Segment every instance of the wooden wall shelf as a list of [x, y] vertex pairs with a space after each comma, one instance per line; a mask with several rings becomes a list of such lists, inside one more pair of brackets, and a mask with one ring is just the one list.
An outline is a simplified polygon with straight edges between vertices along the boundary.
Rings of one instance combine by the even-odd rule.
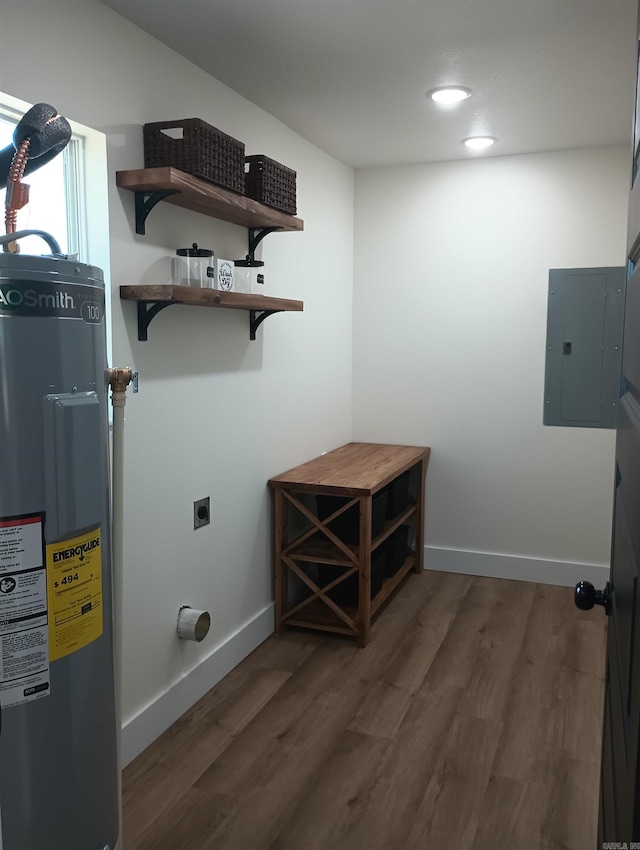
[[[281, 231], [302, 231], [305, 225], [301, 219], [274, 209], [252, 199], [170, 167], [116, 171], [116, 186], [135, 192], [135, 210], [136, 232], [144, 236], [147, 216], [158, 202], [164, 201], [217, 219], [248, 228], [248, 257], [252, 259], [259, 243], [269, 233]], [[249, 310], [250, 339], [255, 340], [256, 330], [266, 318], [280, 311], [303, 311], [302, 301], [204, 289], [161, 285], [157, 286], [121, 286], [120, 299], [138, 302], [138, 340], [147, 341], [149, 324], [160, 311], [173, 304]]]
[[152, 285], [148, 286], [120, 286], [120, 299], [138, 302], [138, 339], [145, 342], [148, 337], [148, 327], [153, 318], [163, 309], [175, 304], [179, 304], [227, 309], [240, 309], [249, 311], [250, 327], [250, 339], [254, 340], [256, 330], [265, 319], [277, 312], [290, 311], [303, 311], [303, 301], [223, 291], [168, 285]]
[[[372, 620], [410, 572], [420, 573], [423, 568], [424, 524], [424, 485], [430, 449], [421, 447], [351, 443], [269, 480], [275, 496], [275, 543], [276, 629], [293, 626], [324, 630], [356, 638], [361, 647], [367, 645]], [[373, 554], [405, 523], [412, 523], [415, 531], [415, 551], [406, 553], [396, 572], [384, 579], [381, 589], [372, 597], [371, 567]], [[386, 520], [380, 533], [373, 537], [372, 528], [373, 496], [409, 471], [413, 480], [413, 498], [408, 504], [394, 508], [396, 515]], [[337, 537], [334, 519], [346, 510], [359, 510], [359, 543], [349, 543]], [[335, 512], [323, 519], [311, 509], [301, 494], [340, 496], [346, 501]], [[339, 605], [331, 595], [331, 591], [354, 574], [358, 576], [357, 605]], [[292, 604], [289, 585], [290, 574], [296, 575], [307, 588], [308, 595]], [[307, 521], [308, 529], [289, 540], [290, 516]], [[302, 567], [306, 564], [317, 565], [317, 579]]]
[[[145, 234], [145, 221], [151, 210], [158, 202], [163, 201], [253, 230], [258, 230], [261, 236], [274, 231], [303, 231], [305, 222], [294, 216], [281, 212], [252, 199], [170, 167], [120, 171], [116, 173], [116, 186], [136, 192], [136, 233]], [[260, 240], [253, 234], [254, 248]], [[250, 234], [250, 254], [252, 254], [251, 246], [252, 234]]]

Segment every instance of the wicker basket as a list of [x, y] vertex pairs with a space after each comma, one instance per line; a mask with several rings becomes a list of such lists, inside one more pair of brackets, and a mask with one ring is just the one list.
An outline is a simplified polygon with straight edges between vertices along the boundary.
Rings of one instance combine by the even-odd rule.
[[245, 194], [253, 199], [284, 212], [291, 214], [296, 214], [296, 172], [289, 168], [263, 155], [245, 156]]
[[[244, 144], [200, 119], [193, 118], [182, 120], [150, 123], [144, 125], [144, 146], [145, 168], [170, 166], [184, 172], [207, 180], [241, 194], [244, 194]], [[182, 138], [174, 138], [163, 131], [168, 130], [182, 131]]]

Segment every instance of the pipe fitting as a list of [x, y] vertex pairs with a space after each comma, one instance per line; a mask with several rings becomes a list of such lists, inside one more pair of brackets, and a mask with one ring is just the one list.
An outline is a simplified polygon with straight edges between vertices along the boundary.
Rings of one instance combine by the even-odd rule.
[[131, 382], [133, 378], [133, 373], [130, 367], [123, 368], [112, 368], [107, 370], [109, 383], [112, 390], [112, 392], [126, 392], [126, 388]]

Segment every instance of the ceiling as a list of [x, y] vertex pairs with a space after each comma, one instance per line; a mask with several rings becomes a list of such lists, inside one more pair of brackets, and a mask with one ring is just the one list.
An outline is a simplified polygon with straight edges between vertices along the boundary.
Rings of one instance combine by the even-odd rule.
[[[630, 142], [636, 59], [636, 0], [101, 0], [103, 2], [338, 159], [354, 167], [436, 161]], [[474, 94], [456, 108], [439, 107], [424, 96], [428, 89], [450, 83], [470, 87]], [[498, 139], [489, 152], [471, 153], [460, 143], [464, 137], [485, 133]]]

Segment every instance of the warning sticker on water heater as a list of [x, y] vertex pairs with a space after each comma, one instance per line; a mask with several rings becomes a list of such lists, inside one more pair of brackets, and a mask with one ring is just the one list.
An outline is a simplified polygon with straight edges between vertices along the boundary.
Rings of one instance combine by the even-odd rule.
[[43, 539], [42, 514], [33, 514], [27, 516], [0, 518], [0, 576], [9, 572], [37, 567], [44, 569], [43, 560]]
[[44, 558], [43, 514], [31, 514], [25, 516], [0, 518], [0, 704], [4, 708], [49, 695], [50, 690], [48, 643], [47, 585]]
[[49, 625], [50, 661], [56, 661], [86, 646], [101, 636], [103, 631], [102, 578], [101, 563], [101, 531], [99, 527], [93, 531], [71, 539], [47, 545], [47, 588], [49, 611]]

